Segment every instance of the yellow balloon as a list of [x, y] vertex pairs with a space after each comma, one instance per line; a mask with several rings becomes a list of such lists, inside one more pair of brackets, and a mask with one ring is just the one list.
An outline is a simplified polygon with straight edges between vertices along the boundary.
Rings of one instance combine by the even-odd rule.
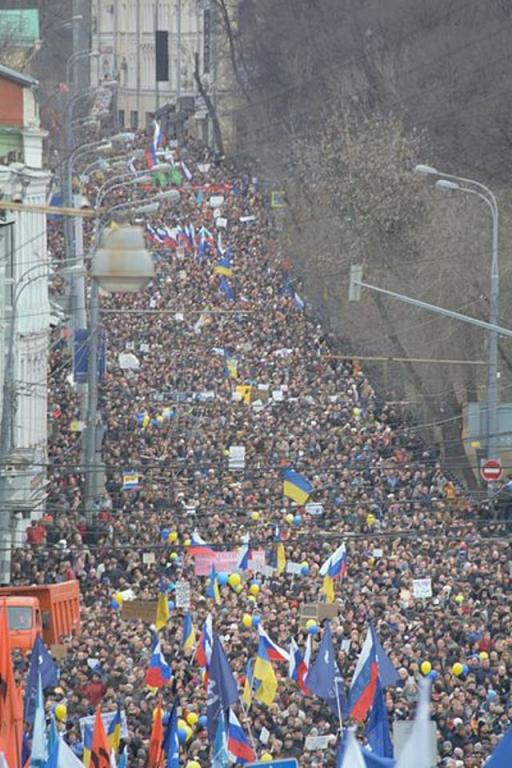
[[253, 511], [251, 514], [251, 519], [254, 521], [258, 521], [260, 518], [260, 513], [257, 511]]
[[461, 594], [457, 594], [454, 599], [455, 599], [455, 602], [460, 605], [464, 602], [464, 596]]
[[486, 651], [482, 651], [479, 653], [479, 657], [481, 661], [488, 659], [489, 657], [488, 653]]
[[266, 752], [262, 754], [260, 758], [260, 762], [271, 762], [273, 759], [272, 755], [270, 753]]
[[460, 676], [463, 672], [463, 668], [464, 670], [462, 663], [458, 662], [457, 662], [453, 664], [452, 669], [452, 673], [456, 676]]
[[114, 600], [120, 604], [118, 605], [122, 605], [124, 600], [122, 594], [118, 592], [114, 594]]
[[177, 721], [177, 725], [178, 729], [184, 729], [187, 727], [187, 723], [186, 722], [183, 718], [179, 718]]
[[247, 599], [252, 603], [256, 603], [256, 597], [253, 595], [248, 595]]
[[373, 526], [376, 521], [376, 518], [374, 514], [371, 513], [367, 515], [366, 521], [368, 526]]
[[186, 548], [190, 547], [191, 545], [191, 540], [190, 538], [186, 538], [183, 543]]
[[309, 564], [307, 560], [305, 560], [301, 562], [301, 567], [304, 568], [308, 568], [309, 566]]
[[190, 726], [186, 724], [184, 728], [184, 729], [186, 733], [186, 741], [188, 741], [192, 738], [193, 734], [193, 730], [192, 729]]
[[171, 543], [176, 542], [178, 539], [178, 533], [175, 531], [171, 531], [168, 536], [168, 541]]
[[240, 584], [238, 584], [233, 588], [236, 594], [240, 594], [243, 590], [243, 586]]
[[258, 595], [260, 588], [258, 584], [252, 584], [249, 589], [250, 594], [254, 596]]
[[248, 614], [244, 614], [242, 618], [242, 623], [244, 627], [249, 628], [252, 626], [252, 619], [251, 615]]
[[184, 768], [201, 768], [201, 767], [200, 763], [194, 760], [190, 760], [186, 763], [186, 767]]
[[431, 662], [427, 661], [423, 661], [420, 666], [421, 673], [425, 676], [429, 674], [432, 668]]
[[179, 557], [178, 556], [176, 552], [172, 552], [169, 557], [169, 559], [174, 561], [175, 560]]
[[361, 414], [361, 409], [357, 407], [354, 407], [353, 410], [353, 415], [357, 417], [359, 417]]
[[317, 624], [316, 620], [312, 619], [308, 619], [306, 623], [306, 629], [310, 630], [309, 629], [317, 625]]
[[241, 584], [241, 578], [239, 574], [238, 573], [234, 573], [229, 575], [228, 580], [229, 585], [234, 588]]
[[187, 714], [186, 720], [187, 722], [191, 727], [197, 724], [199, 717], [195, 712], [191, 712]]
[[56, 718], [60, 721], [62, 721], [66, 719], [68, 713], [66, 704], [60, 703], [55, 706], [55, 710], [54, 710]]
[[285, 516], [285, 522], [290, 525], [293, 523], [294, 516], [290, 513]]

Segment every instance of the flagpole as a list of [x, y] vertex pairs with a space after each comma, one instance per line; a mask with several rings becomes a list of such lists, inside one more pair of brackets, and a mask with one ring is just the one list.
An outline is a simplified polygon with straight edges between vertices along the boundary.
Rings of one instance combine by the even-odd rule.
[[338, 679], [336, 676], [334, 682], [335, 682], [336, 698], [338, 712], [339, 722], [339, 727], [340, 737], [341, 735], [343, 730], [342, 715], [340, 703], [340, 699], [338, 687]]
[[[241, 698], [240, 699], [240, 703], [242, 711], [243, 711], [246, 722], [247, 729], [252, 747], [257, 755], [256, 742], [252, 732], [249, 715]], [[252, 702], [252, 696], [251, 698], [251, 704]]]

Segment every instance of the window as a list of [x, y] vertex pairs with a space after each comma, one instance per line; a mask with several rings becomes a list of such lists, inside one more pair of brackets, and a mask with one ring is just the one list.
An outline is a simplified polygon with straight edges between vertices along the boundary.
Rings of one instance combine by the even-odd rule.
[[119, 110], [118, 113], [118, 123], [120, 128], [123, 129], [125, 128], [125, 111], [123, 110]]
[[130, 127], [133, 131], [138, 129], [138, 111], [133, 109], [130, 113]]
[[12, 606], [8, 606], [9, 628], [12, 630], [27, 630], [32, 629], [33, 621], [32, 609], [30, 607]]

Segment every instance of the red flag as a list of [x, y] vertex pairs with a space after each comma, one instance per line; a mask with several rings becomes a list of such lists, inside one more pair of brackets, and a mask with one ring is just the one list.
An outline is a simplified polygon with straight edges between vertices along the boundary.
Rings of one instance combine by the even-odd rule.
[[155, 711], [152, 730], [149, 747], [148, 760], [148, 768], [163, 768], [164, 764], [164, 754], [162, 746], [163, 740], [162, 707], [157, 707]]
[[90, 762], [89, 764], [90, 768], [110, 768], [110, 748], [101, 715], [101, 708], [99, 705], [96, 710], [96, 714], [93, 738], [91, 750]]
[[15, 686], [13, 669], [11, 659], [11, 651], [6, 614], [7, 610], [5, 603], [0, 608], [0, 752], [4, 753], [9, 768], [21, 768], [22, 722], [23, 716], [20, 690]]

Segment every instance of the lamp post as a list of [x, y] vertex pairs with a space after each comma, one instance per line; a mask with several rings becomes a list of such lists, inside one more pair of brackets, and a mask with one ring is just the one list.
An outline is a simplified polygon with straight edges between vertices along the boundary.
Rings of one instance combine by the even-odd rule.
[[65, 80], [66, 84], [74, 86], [74, 71], [75, 63], [79, 60], [83, 58], [90, 58], [100, 56], [99, 51], [93, 50], [81, 50], [83, 51], [78, 51], [73, 54], [69, 56], [66, 62], [66, 71]]
[[[493, 192], [486, 186], [478, 181], [442, 172], [428, 165], [417, 165], [414, 170], [417, 175], [437, 177], [436, 188], [444, 191], [461, 192], [474, 195], [481, 199], [487, 206], [491, 214], [492, 228], [489, 315], [489, 322], [491, 326], [497, 326], [499, 318], [499, 267], [498, 258], [499, 214], [497, 201]], [[486, 447], [487, 459], [498, 459], [497, 374], [498, 350], [498, 331], [490, 328], [488, 336], [488, 367], [487, 390]], [[488, 497], [493, 495], [493, 483], [488, 483]]]
[[[89, 343], [88, 368], [87, 421], [85, 436], [85, 513], [87, 523], [93, 523], [98, 483], [98, 467], [96, 459], [96, 449], [98, 406], [98, 351], [100, 332], [99, 287], [109, 291], [136, 292], [145, 287], [153, 277], [153, 266], [150, 254], [145, 248], [142, 230], [137, 227], [121, 227], [107, 235], [105, 231], [107, 224], [97, 221], [95, 240], [95, 249], [91, 271], [92, 282], [90, 304]], [[109, 217], [117, 211], [138, 212], [137, 202], [116, 204], [105, 213]], [[106, 191], [95, 201], [99, 207]]]

